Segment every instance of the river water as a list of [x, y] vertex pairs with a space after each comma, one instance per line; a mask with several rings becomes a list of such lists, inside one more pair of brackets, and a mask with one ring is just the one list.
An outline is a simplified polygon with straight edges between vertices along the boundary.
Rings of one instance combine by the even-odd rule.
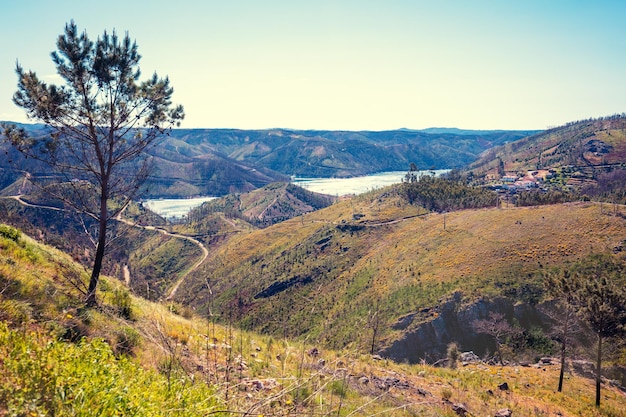
[[[397, 183], [400, 183], [407, 173], [406, 171], [392, 171], [351, 178], [295, 178], [291, 182], [311, 191], [336, 196], [340, 196], [353, 194], [356, 195]], [[416, 172], [417, 176], [434, 172], [437, 176], [450, 170], [437, 170], [435, 171], [420, 171]]]
[[216, 198], [218, 197], [199, 197], [195, 198], [169, 199], [150, 199], [143, 202], [144, 206], [163, 217], [169, 219], [181, 218], [186, 215], [192, 209], [199, 206], [205, 202]]
[[[349, 195], [353, 194], [356, 195], [397, 183], [400, 183], [406, 174], [406, 170], [380, 173], [357, 177], [347, 178], [293, 178], [292, 183], [314, 192], [337, 196]], [[168, 219], [182, 218], [193, 208], [200, 206], [200, 205], [205, 202], [218, 197], [205, 197], [176, 199], [152, 199], [144, 201], [145, 206], [156, 213]], [[417, 172], [417, 176], [427, 173], [434, 172], [437, 176], [449, 170], [438, 170], [436, 171], [421, 171]]]

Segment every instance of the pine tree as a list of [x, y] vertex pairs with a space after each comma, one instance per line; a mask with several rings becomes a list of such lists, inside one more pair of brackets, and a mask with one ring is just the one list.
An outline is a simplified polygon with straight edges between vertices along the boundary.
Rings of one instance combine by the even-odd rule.
[[596, 336], [597, 340], [596, 363], [596, 406], [600, 406], [601, 395], [601, 369], [603, 354], [603, 343], [605, 339], [617, 336], [623, 333], [626, 327], [626, 291], [624, 287], [626, 280], [626, 269], [623, 264], [615, 260], [609, 255], [595, 255], [587, 262], [576, 267], [567, 284], [570, 295], [570, 302], [576, 310], [578, 315], [587, 323]]
[[96, 290], [108, 241], [107, 234], [110, 223], [136, 195], [148, 176], [150, 165], [146, 151], [156, 144], [157, 140], [184, 117], [182, 106], [171, 106], [172, 91], [168, 78], [159, 78], [156, 73], [145, 81], [139, 82], [140, 74], [138, 49], [127, 33], [121, 40], [115, 32], [110, 35], [106, 32], [93, 43], [85, 32], [79, 33], [74, 21], [66, 24], [64, 33], [57, 38], [57, 51], [52, 53], [52, 59], [64, 84], [59, 86], [45, 83], [32, 71], [26, 71], [17, 63], [18, 89], [13, 98], [14, 103], [25, 110], [29, 119], [47, 125], [47, 134], [32, 138], [23, 130], [11, 125], [4, 125], [4, 134], [13, 145], [26, 156], [47, 164], [54, 173], [54, 187], [48, 182], [40, 185], [79, 213], [98, 221], [98, 230], [95, 236], [96, 250], [90, 281], [85, 300], [86, 304], [92, 306], [96, 304]]

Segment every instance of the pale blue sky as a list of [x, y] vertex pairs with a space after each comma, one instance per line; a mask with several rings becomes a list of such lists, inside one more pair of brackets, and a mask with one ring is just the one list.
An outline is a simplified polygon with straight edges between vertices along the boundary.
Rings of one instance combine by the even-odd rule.
[[24, 113], [10, 101], [16, 86], [15, 61], [54, 82], [54, 68], [49, 57], [66, 22], [72, 19], [94, 39], [105, 30], [128, 31], [140, 46], [142, 74], [168, 75], [175, 90], [174, 101], [184, 105], [187, 115], [182, 127], [271, 128], [377, 130], [401, 128], [453, 127], [479, 129], [541, 129], [575, 120], [626, 112], [626, 2], [601, 0], [481, 0], [377, 1], [219, 0], [136, 1], [4, 0], [0, 6], [0, 120], [25, 121]]

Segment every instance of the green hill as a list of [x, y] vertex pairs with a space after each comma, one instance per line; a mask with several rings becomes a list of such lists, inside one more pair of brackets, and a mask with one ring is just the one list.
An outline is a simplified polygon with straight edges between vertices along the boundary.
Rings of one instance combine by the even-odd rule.
[[[207, 260], [179, 287], [178, 300], [205, 311], [209, 308], [219, 313], [223, 320], [232, 320], [245, 328], [272, 334], [306, 338], [333, 347], [353, 346], [368, 352], [372, 344], [374, 316], [377, 321], [375, 350], [386, 352], [397, 359], [417, 362], [426, 356], [434, 358], [444, 355], [446, 344], [456, 337], [449, 328], [445, 337], [435, 337], [409, 351], [401, 347], [405, 340], [441, 316], [444, 308], [452, 307], [456, 311], [472, 311], [478, 301], [507, 310], [521, 301], [535, 314], [533, 305], [543, 299], [543, 277], [547, 271], [567, 266], [593, 253], [610, 253], [624, 241], [624, 207], [618, 206], [616, 212], [604, 210], [596, 203], [578, 203], [525, 208], [465, 210], [436, 215], [409, 204], [393, 188], [363, 195], [267, 228], [233, 235], [213, 248]], [[464, 349], [480, 349], [481, 342], [470, 332], [458, 336]]]
[[223, 215], [231, 218], [243, 220], [257, 227], [264, 227], [281, 222], [300, 215], [327, 207], [333, 203], [335, 197], [323, 195], [309, 191], [301, 187], [288, 183], [273, 183], [256, 190], [246, 193], [237, 193], [228, 195], [224, 197], [206, 202], [202, 206], [191, 211], [188, 216], [188, 223], [195, 231], [204, 231], [211, 230], [211, 226], [207, 224], [213, 222], [216, 215]]
[[522, 138], [537, 131], [467, 131], [455, 130], [433, 131], [397, 130], [376, 132], [368, 131], [331, 131], [275, 129], [263, 130], [209, 129], [179, 129], [173, 131], [164, 146], [195, 158], [213, 154], [225, 155], [239, 162], [264, 167], [283, 174], [310, 177], [348, 177], [386, 171], [405, 170], [413, 161], [420, 169], [461, 167], [473, 161], [483, 151], [497, 145]]
[[335, 351], [297, 343], [287, 338], [262, 336], [216, 325], [212, 317], [202, 319], [180, 304], [159, 305], [136, 297], [116, 281], [103, 277], [98, 298], [102, 302], [97, 309], [83, 309], [81, 289], [89, 274], [62, 252], [37, 243], [15, 229], [0, 224], [0, 415], [45, 415], [68, 416], [110, 415], [164, 416], [301, 415], [347, 416], [356, 415], [429, 415], [454, 416], [463, 410], [469, 415], [493, 415], [500, 410], [507, 410], [514, 415], [540, 416], [554, 414], [565, 416], [624, 416], [624, 394], [608, 383], [604, 388], [601, 408], [592, 406], [592, 380], [570, 373], [562, 393], [554, 393], [558, 377], [558, 368], [545, 362], [532, 367], [492, 366], [482, 362], [472, 362], [456, 368], [436, 368], [425, 364], [415, 365], [399, 364], [351, 350]]

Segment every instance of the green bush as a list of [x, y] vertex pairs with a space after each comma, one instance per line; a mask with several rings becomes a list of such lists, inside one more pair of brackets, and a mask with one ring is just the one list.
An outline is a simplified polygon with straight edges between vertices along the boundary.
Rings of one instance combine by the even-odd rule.
[[215, 393], [203, 383], [193, 383], [188, 379], [176, 378], [169, 381], [155, 372], [142, 369], [125, 356], [116, 358], [109, 345], [102, 340], [82, 341], [76, 345], [53, 340], [45, 334], [37, 331], [16, 331], [8, 329], [5, 323], [0, 323], [0, 407], [6, 415], [106, 416], [122, 415], [145, 416], [187, 416], [208, 415], [215, 411], [217, 405]]
[[134, 347], [138, 346], [141, 338], [139, 333], [132, 327], [124, 326], [116, 332], [115, 352], [118, 354], [132, 355]]
[[4, 224], [0, 224], [0, 236], [4, 237], [13, 241], [18, 242], [21, 236], [21, 231], [10, 226]]
[[32, 315], [32, 307], [28, 304], [24, 302], [9, 299], [5, 300], [0, 299], [0, 320], [6, 321], [13, 325], [18, 326], [29, 321]]
[[169, 311], [175, 314], [187, 319], [191, 319], [193, 316], [193, 310], [188, 306], [177, 303], [169, 303], [167, 307]]
[[133, 320], [134, 316], [132, 306], [132, 301], [131, 297], [129, 293], [126, 289], [117, 288], [113, 290], [111, 303], [116, 310], [116, 314], [128, 320]]

